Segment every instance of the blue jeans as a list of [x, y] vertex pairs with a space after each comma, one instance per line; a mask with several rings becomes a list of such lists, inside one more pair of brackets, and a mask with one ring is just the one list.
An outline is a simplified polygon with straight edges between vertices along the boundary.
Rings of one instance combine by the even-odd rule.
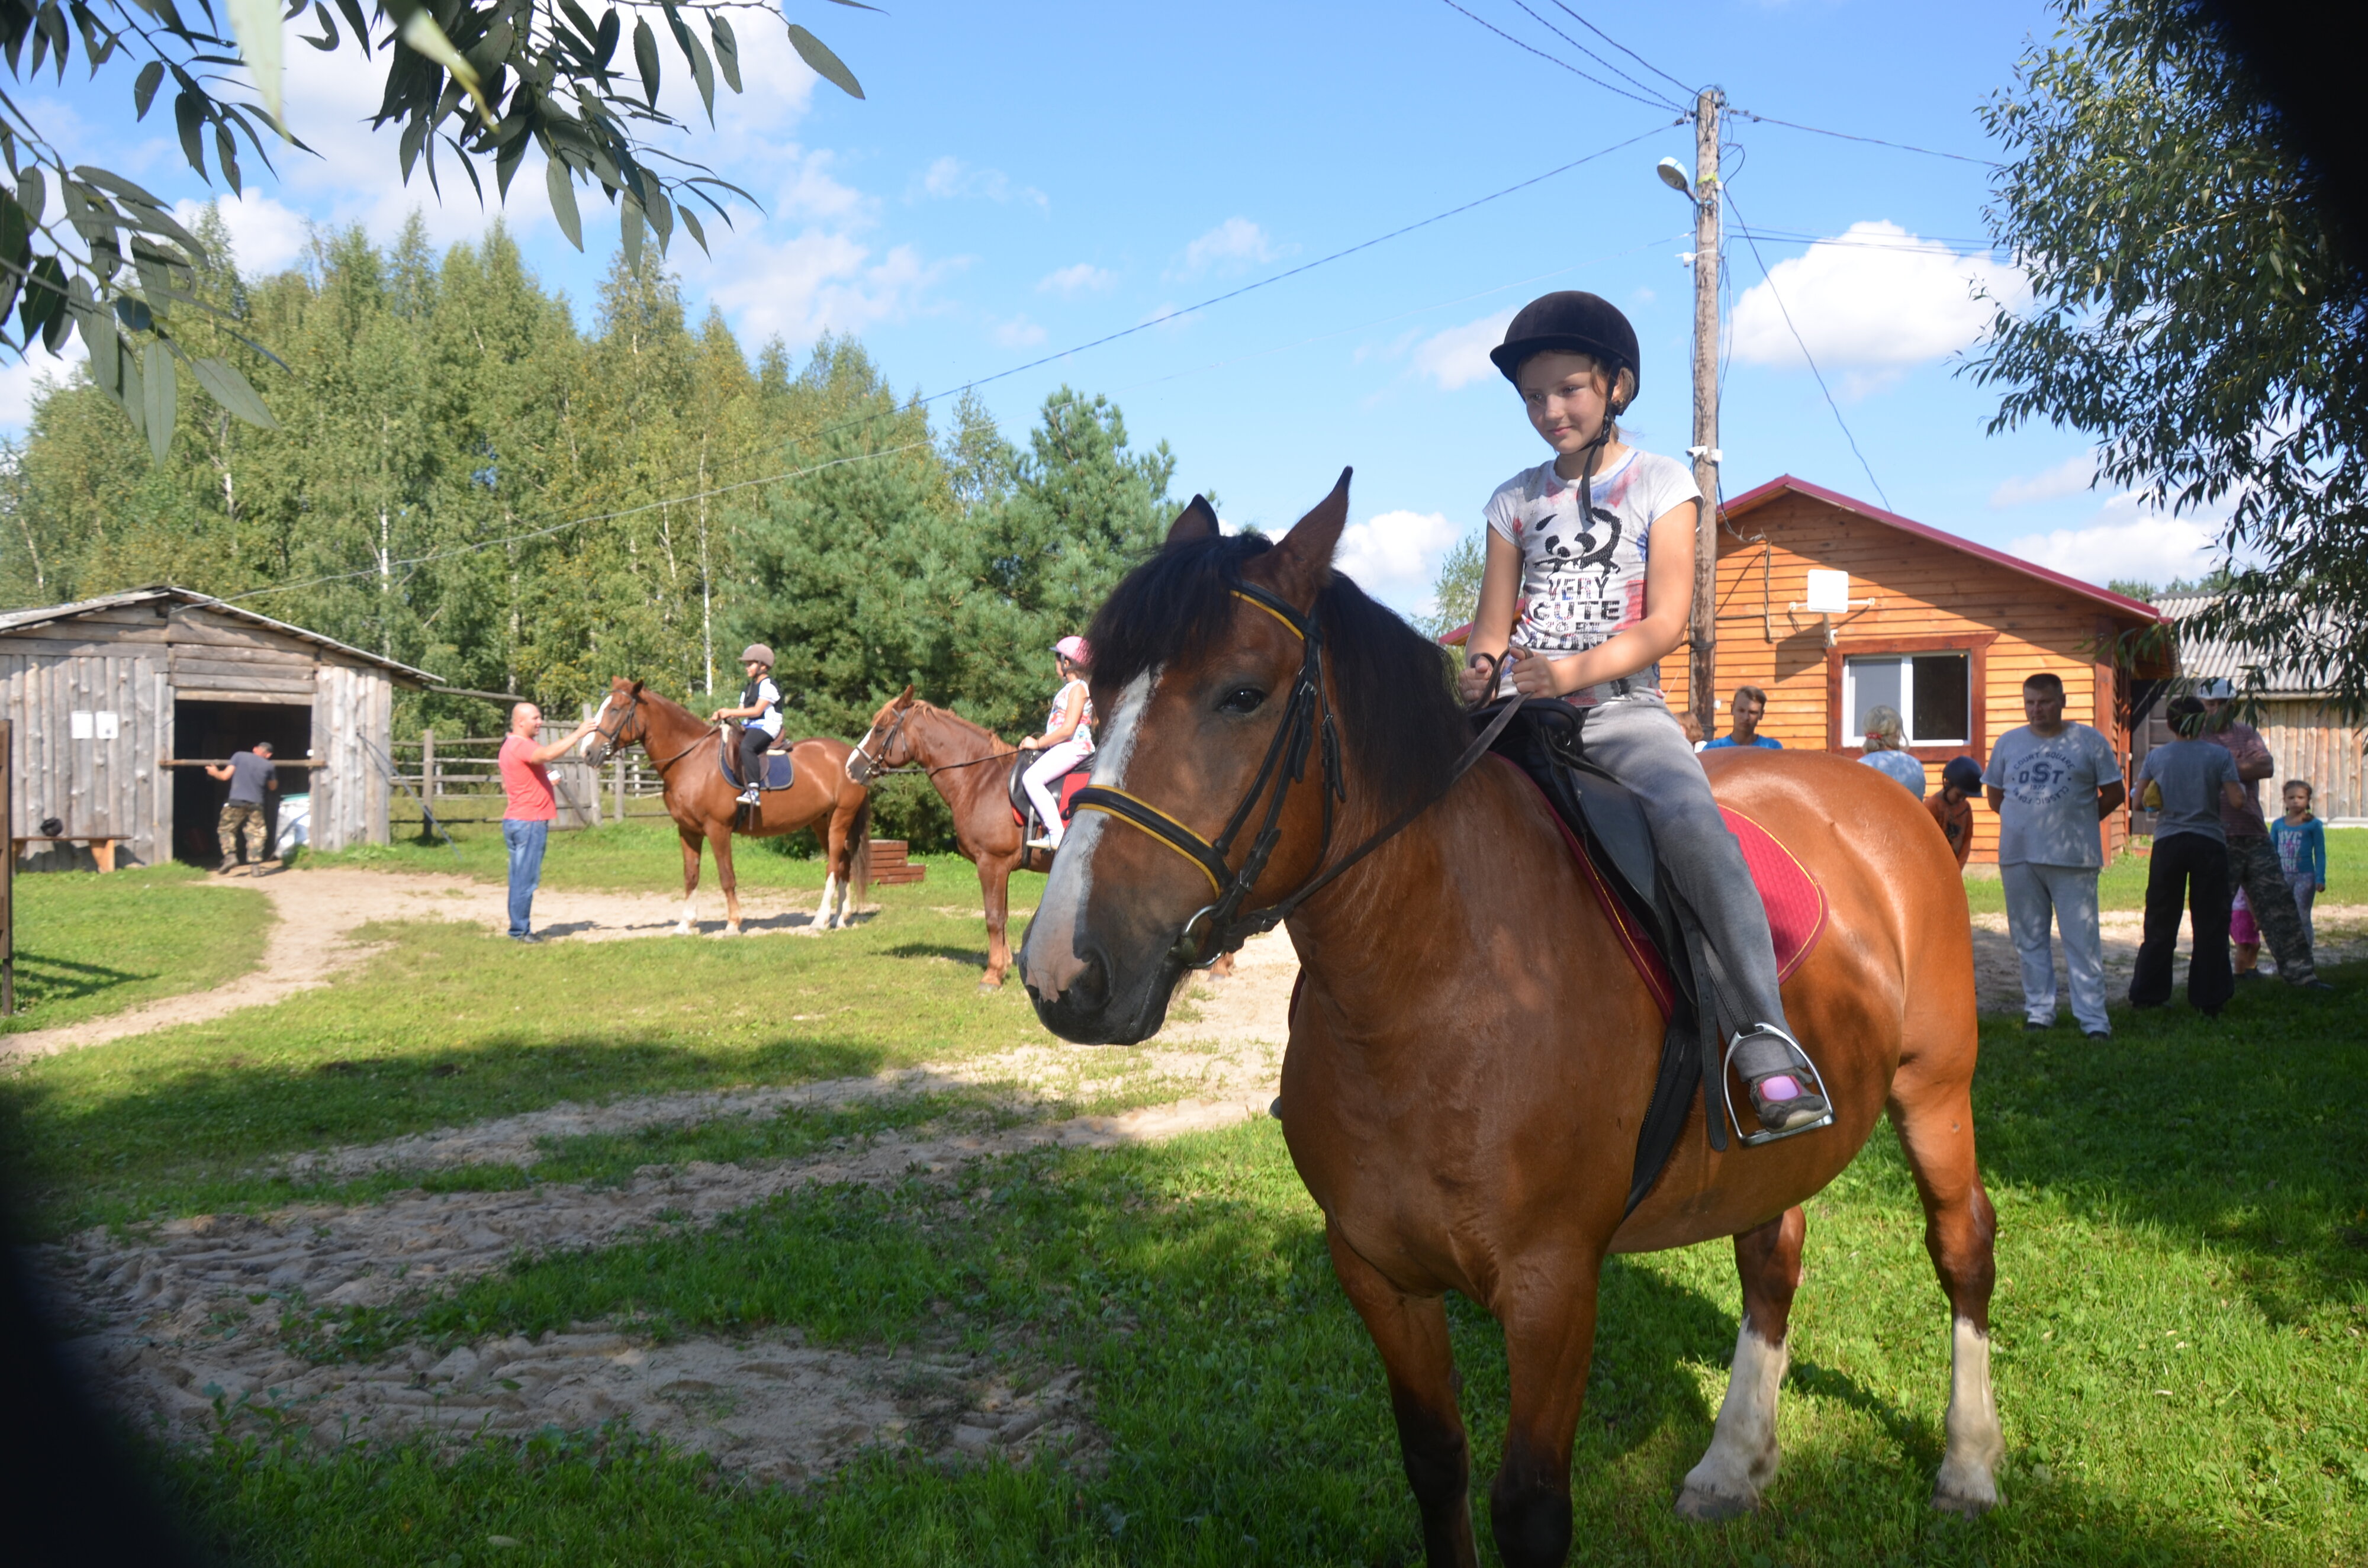
[[516, 937], [529, 935], [532, 899], [539, 884], [550, 824], [546, 821], [503, 820], [502, 827], [508, 856], [508, 902], [509, 935]]

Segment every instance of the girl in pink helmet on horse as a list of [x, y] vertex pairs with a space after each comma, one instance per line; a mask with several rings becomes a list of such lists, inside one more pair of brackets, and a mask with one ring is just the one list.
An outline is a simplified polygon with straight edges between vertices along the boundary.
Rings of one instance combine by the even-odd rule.
[[1045, 836], [1029, 841], [1029, 846], [1057, 850], [1064, 831], [1057, 794], [1058, 781], [1093, 750], [1092, 727], [1096, 719], [1084, 673], [1092, 661], [1089, 644], [1081, 637], [1070, 634], [1054, 644], [1056, 666], [1064, 683], [1053, 703], [1044, 732], [1021, 740], [1020, 749], [1040, 754], [1024, 771], [1021, 781], [1034, 805]]

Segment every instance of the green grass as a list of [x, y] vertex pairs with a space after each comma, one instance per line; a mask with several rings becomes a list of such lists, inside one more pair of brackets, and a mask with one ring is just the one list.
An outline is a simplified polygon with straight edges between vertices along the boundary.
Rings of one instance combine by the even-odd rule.
[[[635, 817], [621, 824], [551, 834], [541, 886], [561, 889], [679, 892], [682, 866], [679, 835], [669, 819]], [[300, 862], [308, 866], [346, 866], [460, 875], [497, 883], [507, 880], [507, 855], [498, 824], [450, 825], [450, 846], [432, 836], [423, 840], [405, 828], [390, 846], [364, 846], [330, 854], [304, 853]], [[810, 834], [780, 839], [734, 842], [734, 877], [744, 888], [819, 890], [828, 869], [814, 851]], [[929, 879], [916, 889], [888, 891], [939, 895], [936, 903], [975, 902], [979, 894], [974, 868], [957, 855], [914, 855], [913, 861], [930, 867]], [[1011, 895], [1014, 904], [1031, 906], [1043, 881], [1042, 875], [1021, 872], [1012, 878]], [[715, 895], [720, 888], [712, 857], [705, 857], [701, 888]]]
[[[2112, 1051], [2004, 1025], [1988, 1030], [1978, 1095], [1986, 1169], [2000, 1221], [1995, 1362], [2009, 1446], [2005, 1509], [1972, 1524], [1928, 1509], [1947, 1383], [1946, 1312], [1924, 1256], [1913, 1184], [1886, 1132], [1813, 1206], [1784, 1415], [1785, 1466], [1762, 1516], [1720, 1529], [1680, 1526], [1667, 1504], [1707, 1438], [1734, 1337], [1736, 1291], [1725, 1245], [1612, 1262], [1574, 1477], [1584, 1560], [1624, 1563], [2319, 1563], [2368, 1558], [2368, 1131], [2322, 1087], [2368, 1074], [2368, 972], [2351, 969], [2330, 1004], [2245, 994], [2216, 1025], [2174, 1011], [2121, 1017]], [[710, 1233], [638, 1242], [511, 1269], [376, 1328], [449, 1336], [543, 1328], [608, 1314], [669, 1335], [796, 1324], [818, 1343], [947, 1340], [1087, 1368], [1108, 1465], [1083, 1475], [1050, 1464], [950, 1472], [882, 1457], [804, 1494], [740, 1486], [705, 1463], [611, 1433], [485, 1447], [449, 1464], [415, 1447], [316, 1459], [299, 1447], [231, 1443], [165, 1460], [185, 1502], [216, 1545], [271, 1563], [665, 1563], [1406, 1562], [1417, 1550], [1377, 1360], [1330, 1276], [1315, 1212], [1270, 1123], [1145, 1149], [1034, 1154], [975, 1167], [958, 1185], [805, 1191], [752, 1210]], [[1482, 1490], [1499, 1452], [1507, 1386], [1499, 1335], [1486, 1315], [1457, 1302], [1452, 1316]]]
[[[2368, 830], [2331, 829], [2328, 832], [2328, 891], [2318, 895], [2320, 903], [2368, 903]], [[2100, 909], [2109, 911], [2142, 911], [2150, 862], [2146, 856], [2126, 852], [2101, 871], [2099, 891]], [[2002, 882], [1994, 875], [1966, 881], [1969, 906], [1975, 914], [2004, 914], [2005, 908]]]
[[14, 1032], [73, 1023], [154, 999], [211, 987], [253, 969], [261, 959], [272, 915], [266, 897], [253, 888], [205, 884], [206, 875], [189, 867], [167, 865], [116, 871], [18, 874], [14, 882], [16, 934], [16, 1015], [0, 1019], [0, 1032]]
[[[522, 948], [472, 927], [440, 922], [365, 928], [360, 937], [390, 946], [357, 975], [263, 1008], [40, 1060], [0, 1081], [0, 1143], [43, 1232], [281, 1200], [313, 1192], [269, 1173], [272, 1157], [579, 1101], [683, 1089], [803, 1082], [970, 1057], [1045, 1039], [1019, 985], [978, 994], [985, 944], [977, 917], [938, 915], [899, 887], [900, 908], [851, 930], [818, 938], [669, 939]], [[1125, 1081], [1139, 1059], [1114, 1050], [1094, 1074], [1110, 1083], [1047, 1112], [1101, 1112], [1141, 1101]]]

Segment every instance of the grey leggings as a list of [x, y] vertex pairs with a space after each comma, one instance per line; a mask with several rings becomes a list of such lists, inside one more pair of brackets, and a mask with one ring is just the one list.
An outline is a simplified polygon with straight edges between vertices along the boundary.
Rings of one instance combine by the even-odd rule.
[[1701, 764], [1661, 697], [1639, 693], [1587, 710], [1582, 734], [1586, 756], [1633, 790], [1650, 822], [1659, 857], [1679, 893], [1696, 912], [1722, 963], [1727, 1004], [1741, 1013], [1730, 1025], [1770, 1023], [1791, 1031], [1782, 1013], [1772, 940], [1762, 902], [1748, 870], [1739, 844], [1720, 815]]

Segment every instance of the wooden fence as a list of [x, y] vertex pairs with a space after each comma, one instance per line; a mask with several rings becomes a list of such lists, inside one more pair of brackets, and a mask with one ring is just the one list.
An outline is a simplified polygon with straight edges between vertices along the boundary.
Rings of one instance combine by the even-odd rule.
[[[499, 776], [498, 753], [504, 736], [442, 736], [431, 728], [416, 740], [395, 740], [391, 745], [396, 785], [394, 812], [397, 821], [416, 822], [422, 805], [438, 821], [449, 824], [499, 822], [506, 804]], [[661, 779], [639, 748], [596, 767], [575, 752], [546, 765], [553, 783], [558, 814], [553, 826], [571, 829], [623, 821], [629, 816], [663, 816]], [[559, 740], [574, 727], [546, 718], [538, 743]]]

